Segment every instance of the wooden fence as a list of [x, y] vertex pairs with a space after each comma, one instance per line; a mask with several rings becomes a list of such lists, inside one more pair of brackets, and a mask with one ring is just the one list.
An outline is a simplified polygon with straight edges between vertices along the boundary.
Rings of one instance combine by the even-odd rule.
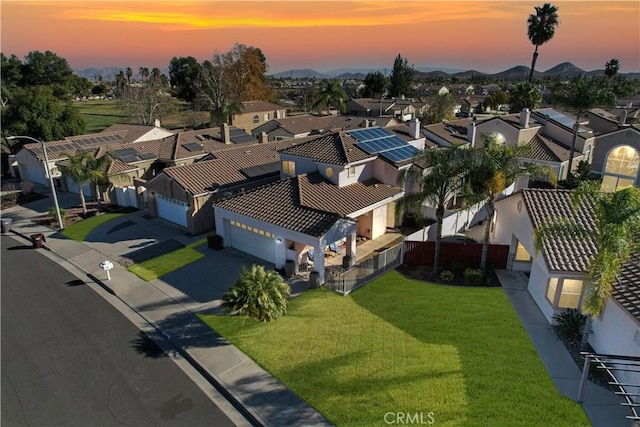
[[[452, 262], [462, 262], [465, 266], [478, 268], [480, 264], [482, 252], [482, 244], [476, 243], [467, 243], [441, 242], [439, 265], [447, 269]], [[435, 248], [435, 242], [429, 241], [404, 241], [404, 255], [403, 264], [408, 265], [433, 265], [433, 261]], [[509, 245], [489, 245], [488, 250], [487, 263], [498, 269], [506, 269], [509, 251]]]

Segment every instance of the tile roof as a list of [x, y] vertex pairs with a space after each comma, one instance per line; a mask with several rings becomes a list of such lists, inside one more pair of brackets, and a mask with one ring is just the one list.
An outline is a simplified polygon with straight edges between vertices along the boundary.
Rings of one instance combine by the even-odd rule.
[[264, 101], [246, 101], [242, 102], [243, 108], [240, 114], [245, 113], [250, 113], [268, 111], [283, 110], [287, 108], [270, 102]]
[[423, 129], [434, 134], [439, 137], [454, 145], [468, 144], [470, 142], [467, 138], [467, 128], [471, 123], [473, 119], [461, 119], [443, 123], [438, 123], [425, 126]]
[[302, 157], [311, 158], [318, 162], [339, 165], [345, 165], [375, 157], [375, 155], [370, 155], [358, 148], [355, 144], [356, 140], [344, 132], [333, 132], [299, 141], [307, 141], [298, 144], [293, 147], [281, 150], [281, 153]]
[[214, 206], [218, 207], [294, 231], [317, 237], [324, 235], [341, 217], [336, 213], [328, 213], [304, 206], [299, 203], [300, 196], [299, 192], [298, 177], [293, 177], [250, 190], [246, 193], [215, 202]]
[[634, 255], [622, 268], [619, 274], [619, 281], [613, 290], [612, 295], [630, 314], [640, 321], [640, 255]]
[[[161, 159], [178, 160], [202, 156], [208, 153], [212, 153], [221, 150], [225, 150], [240, 145], [257, 143], [258, 140], [245, 132], [233, 126], [229, 126], [230, 133], [241, 132], [244, 136], [247, 142], [233, 142], [235, 136], [231, 135], [232, 141], [228, 144], [223, 141], [222, 135], [220, 127], [209, 128], [196, 130], [182, 131], [172, 136], [163, 139], [162, 147], [159, 154]], [[200, 149], [194, 149], [195, 144], [199, 145]]]
[[[271, 120], [277, 127], [285, 130], [293, 135], [305, 134], [314, 131], [323, 131], [329, 129], [329, 123], [333, 120], [334, 116], [298, 115], [300, 116], [290, 116], [283, 118], [275, 119]], [[253, 129], [252, 133], [259, 133], [264, 126], [270, 122]]]
[[299, 176], [298, 181], [300, 189], [300, 203], [305, 206], [325, 211], [333, 212], [346, 216], [386, 199], [391, 198], [403, 193], [402, 189], [381, 183], [374, 179], [355, 183], [341, 188], [324, 179], [318, 172]]
[[299, 140], [282, 141], [248, 145], [220, 150], [212, 154], [216, 159], [198, 161], [189, 165], [166, 168], [161, 172], [172, 178], [187, 191], [195, 195], [207, 193], [220, 186], [248, 181], [250, 177], [243, 173], [243, 170], [252, 167], [268, 165], [279, 161], [278, 150], [293, 146]]
[[[532, 152], [527, 152], [521, 157], [529, 159], [545, 161], [558, 163], [559, 162], [563, 162], [568, 160], [570, 156], [570, 150], [557, 142], [539, 134], [535, 134], [529, 142], [528, 145]], [[582, 153], [575, 151], [574, 154], [574, 159], [582, 157]]]
[[[592, 209], [592, 203], [586, 202], [580, 205], [579, 209], [575, 210], [570, 197], [571, 190], [523, 189], [522, 194], [534, 229], [541, 225], [546, 219], [562, 217], [569, 218], [582, 225], [588, 230], [593, 230], [595, 226]], [[595, 242], [590, 238], [582, 240], [563, 238], [554, 238], [544, 243], [543, 255], [549, 269], [553, 271], [582, 272], [586, 271], [588, 261], [596, 252]]]
[[129, 124], [117, 123], [113, 124], [102, 131], [102, 133], [121, 132], [126, 132], [126, 142], [133, 142], [147, 133], [152, 131], [157, 128], [152, 125]]
[[317, 172], [280, 180], [216, 202], [213, 205], [278, 226], [318, 237], [325, 233], [338, 219], [379, 202], [403, 194], [402, 189], [382, 184], [375, 180], [356, 183], [340, 188], [325, 179]]

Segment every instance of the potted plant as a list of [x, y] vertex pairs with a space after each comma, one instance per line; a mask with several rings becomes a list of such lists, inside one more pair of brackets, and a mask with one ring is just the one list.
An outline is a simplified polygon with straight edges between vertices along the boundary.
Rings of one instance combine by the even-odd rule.
[[294, 275], [295, 271], [295, 261], [289, 259], [285, 261], [284, 269], [286, 278], [290, 278]]
[[318, 288], [320, 285], [319, 276], [319, 272], [317, 271], [311, 271], [309, 275], [309, 287], [312, 289]]

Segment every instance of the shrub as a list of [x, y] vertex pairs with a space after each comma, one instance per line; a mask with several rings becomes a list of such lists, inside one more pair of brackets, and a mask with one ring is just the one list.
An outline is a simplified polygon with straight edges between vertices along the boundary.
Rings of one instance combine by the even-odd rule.
[[267, 271], [263, 266], [254, 264], [251, 269], [243, 268], [237, 281], [223, 297], [222, 306], [226, 313], [233, 313], [250, 316], [261, 321], [270, 321], [286, 314], [290, 292], [289, 286], [283, 281], [281, 276], [276, 271]]
[[222, 236], [216, 234], [212, 234], [207, 236], [207, 243], [209, 248], [213, 249], [220, 250], [224, 248], [224, 241]]
[[465, 266], [463, 262], [456, 260], [455, 260], [450, 263], [449, 269], [453, 272], [454, 275], [460, 275], [464, 272], [465, 268]]
[[467, 284], [474, 285], [478, 285], [482, 284], [483, 280], [483, 273], [480, 269], [468, 268], [464, 270], [464, 279]]
[[447, 270], [443, 271], [442, 271], [439, 276], [440, 280], [445, 283], [450, 283], [452, 282], [454, 278], [454, 274], [450, 271]]
[[[56, 208], [51, 206], [48, 210], [48, 217], [53, 221], [57, 220], [57, 215]], [[67, 216], [67, 212], [64, 208], [60, 208], [59, 210], [60, 212], [60, 216], [63, 223]]]
[[561, 340], [569, 343], [575, 345], [579, 344], [581, 340], [586, 321], [586, 317], [577, 309], [570, 309], [563, 312], [555, 314], [553, 317], [553, 322], [552, 327], [556, 336]]

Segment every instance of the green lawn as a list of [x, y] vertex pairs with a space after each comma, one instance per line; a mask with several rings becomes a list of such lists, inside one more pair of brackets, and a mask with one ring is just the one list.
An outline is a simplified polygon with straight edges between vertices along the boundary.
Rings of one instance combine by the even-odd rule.
[[551, 380], [502, 289], [442, 286], [407, 279], [396, 271], [391, 271], [345, 298], [327, 289], [309, 291], [291, 301], [287, 316], [271, 323], [261, 323], [245, 317], [200, 315], [204, 321], [251, 357], [338, 426], [358, 426], [385, 425], [384, 417], [386, 412], [421, 413], [426, 423], [430, 411], [437, 426], [581, 426], [590, 424], [580, 405], [560, 395]]
[[[114, 99], [110, 100], [95, 100], [77, 101], [72, 104], [79, 109], [83, 118], [87, 125], [87, 133], [99, 132], [111, 125], [115, 123], [129, 123], [131, 121], [125, 109], [123, 109], [118, 101]], [[209, 113], [205, 111], [194, 112], [188, 103], [179, 101], [177, 104], [177, 110], [172, 114], [166, 117], [161, 118], [161, 125], [166, 128], [171, 129], [176, 129], [187, 128], [200, 125], [207, 123], [210, 119]]]
[[169, 273], [197, 260], [205, 256], [200, 252], [194, 249], [196, 247], [206, 243], [206, 239], [201, 240], [193, 243], [182, 248], [160, 256], [140, 263], [131, 265], [128, 270], [137, 275], [144, 280], [149, 281], [156, 279], [165, 274]]
[[107, 222], [117, 218], [126, 213], [125, 211], [120, 213], [104, 213], [100, 215], [91, 217], [75, 223], [66, 227], [61, 233], [68, 238], [78, 241], [84, 241], [89, 234], [97, 227]]

